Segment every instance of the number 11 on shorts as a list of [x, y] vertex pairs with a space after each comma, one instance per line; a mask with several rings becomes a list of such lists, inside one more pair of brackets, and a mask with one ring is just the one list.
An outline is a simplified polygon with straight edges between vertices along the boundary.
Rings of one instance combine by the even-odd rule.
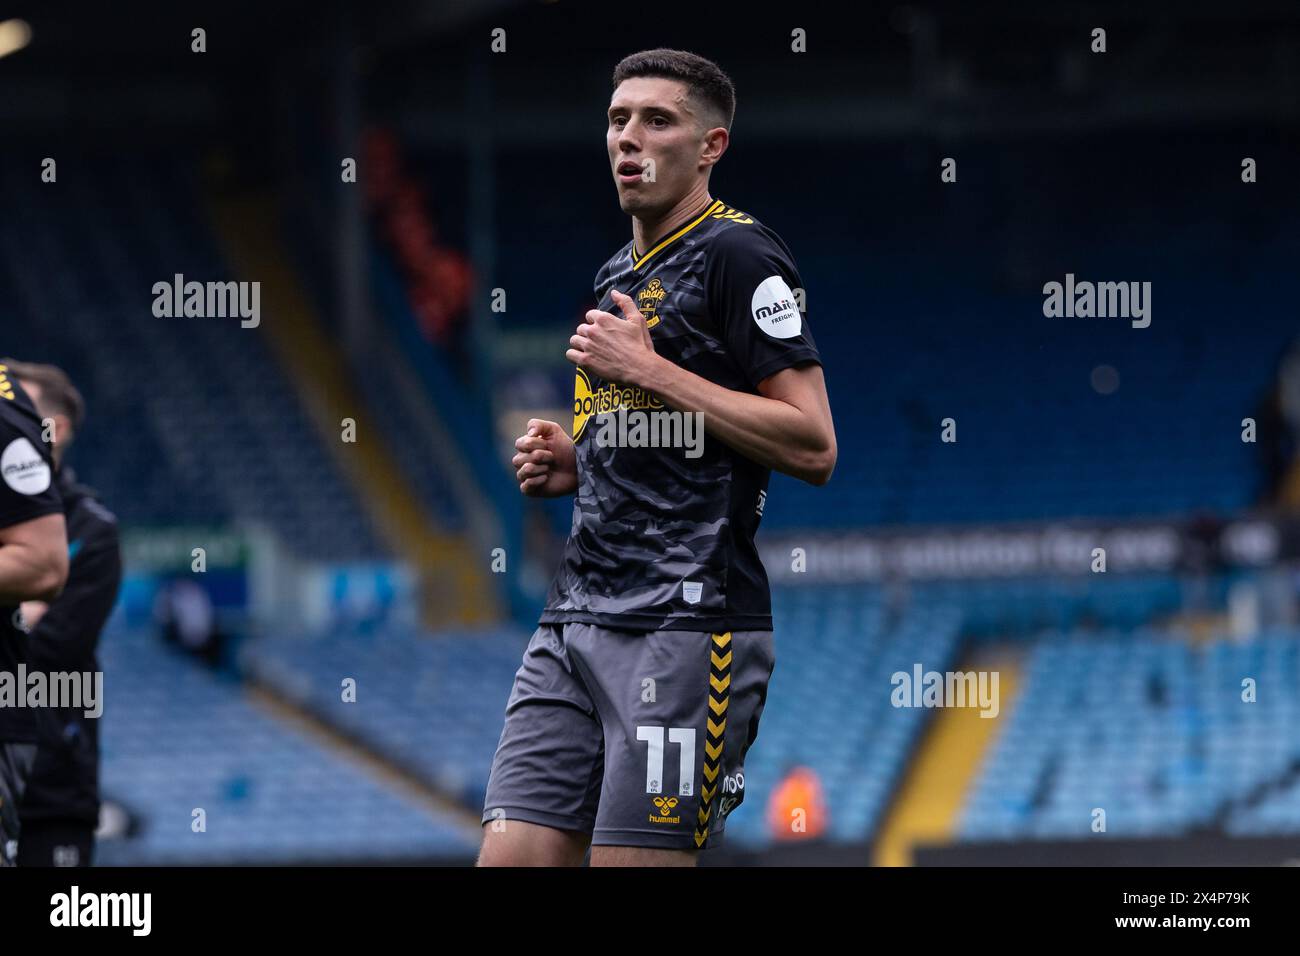
[[[655, 794], [662, 793], [665, 739], [665, 728], [661, 726], [637, 725], [637, 739], [648, 742], [646, 792]], [[680, 746], [679, 783], [678, 795], [692, 796], [695, 759], [695, 746], [696, 732], [694, 728], [667, 728], [667, 740]]]

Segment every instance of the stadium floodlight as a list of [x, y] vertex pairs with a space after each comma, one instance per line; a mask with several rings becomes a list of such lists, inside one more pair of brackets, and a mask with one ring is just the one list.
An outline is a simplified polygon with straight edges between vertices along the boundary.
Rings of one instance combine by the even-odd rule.
[[32, 31], [28, 23], [20, 19], [11, 19], [0, 22], [0, 58], [23, 49], [30, 43]]

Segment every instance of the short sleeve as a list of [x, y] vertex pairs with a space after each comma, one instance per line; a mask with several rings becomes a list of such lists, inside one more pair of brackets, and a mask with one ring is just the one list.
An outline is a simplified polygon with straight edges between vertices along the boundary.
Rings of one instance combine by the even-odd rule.
[[711, 310], [728, 348], [753, 386], [783, 369], [821, 361], [805, 315], [799, 307], [803, 299], [802, 282], [788, 251], [778, 239], [755, 226], [739, 225], [719, 235], [711, 252], [706, 288]]
[[62, 501], [50, 460], [23, 431], [0, 414], [0, 529], [10, 527], [50, 514], [62, 512]]

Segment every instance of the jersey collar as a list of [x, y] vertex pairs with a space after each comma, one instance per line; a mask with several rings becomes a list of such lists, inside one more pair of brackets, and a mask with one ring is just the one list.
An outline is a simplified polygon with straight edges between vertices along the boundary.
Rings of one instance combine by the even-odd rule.
[[634, 242], [629, 253], [633, 263], [633, 268], [639, 270], [652, 258], [658, 253], [684, 236], [711, 215], [727, 207], [721, 200], [714, 200], [702, 214], [662, 240], [642, 256], [638, 256]]

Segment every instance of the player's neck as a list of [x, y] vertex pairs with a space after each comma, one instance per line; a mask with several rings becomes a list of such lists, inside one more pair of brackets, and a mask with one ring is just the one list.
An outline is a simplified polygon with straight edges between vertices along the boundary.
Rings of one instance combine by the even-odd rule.
[[653, 219], [645, 219], [633, 216], [634, 249], [643, 254], [671, 233], [674, 229], [690, 221], [704, 212], [713, 201], [706, 186], [702, 186], [688, 194], [664, 215]]

